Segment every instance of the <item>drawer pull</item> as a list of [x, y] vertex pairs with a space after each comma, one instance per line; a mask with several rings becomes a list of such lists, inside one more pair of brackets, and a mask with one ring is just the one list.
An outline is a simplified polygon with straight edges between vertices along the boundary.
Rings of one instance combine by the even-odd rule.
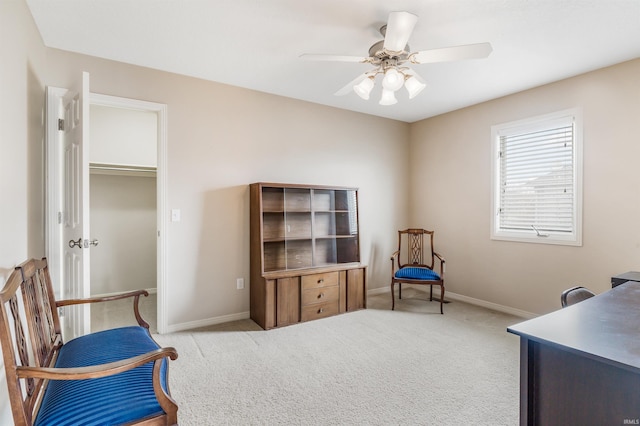
[[324, 308], [320, 308], [318, 311], [318, 314], [320, 314], [324, 312]]
[[318, 296], [319, 300], [320, 299], [325, 297], [325, 294], [324, 293], [320, 293]]
[[324, 279], [319, 279], [317, 282], [318, 284], [322, 284], [324, 281]]

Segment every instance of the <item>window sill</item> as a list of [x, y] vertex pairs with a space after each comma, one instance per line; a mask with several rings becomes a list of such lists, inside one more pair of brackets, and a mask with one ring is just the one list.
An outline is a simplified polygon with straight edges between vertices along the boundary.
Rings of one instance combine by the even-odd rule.
[[490, 238], [496, 241], [503, 241], [527, 243], [572, 246], [582, 246], [581, 238], [575, 235], [567, 236], [549, 235], [545, 237], [527, 233], [528, 234], [510, 233], [501, 233], [497, 234], [492, 234]]

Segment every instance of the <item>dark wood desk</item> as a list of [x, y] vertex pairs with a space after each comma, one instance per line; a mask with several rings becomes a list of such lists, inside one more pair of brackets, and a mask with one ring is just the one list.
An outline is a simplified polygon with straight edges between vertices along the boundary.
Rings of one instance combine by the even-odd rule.
[[520, 373], [520, 425], [613, 425], [640, 424], [640, 282], [628, 282], [604, 293], [574, 305], [543, 316], [508, 327], [508, 331], [521, 337]]

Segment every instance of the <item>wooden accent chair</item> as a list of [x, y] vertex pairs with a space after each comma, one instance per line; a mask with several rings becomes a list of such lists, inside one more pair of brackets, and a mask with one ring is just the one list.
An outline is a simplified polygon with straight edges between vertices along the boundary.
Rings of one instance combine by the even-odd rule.
[[576, 286], [566, 290], [562, 292], [561, 297], [561, 304], [563, 308], [574, 304], [595, 296], [595, 293], [584, 287], [580, 286]]
[[[439, 254], [434, 251], [433, 237], [434, 231], [413, 228], [398, 231], [398, 250], [391, 255], [391, 283], [392, 311], [395, 307], [395, 297], [394, 290], [396, 282], [399, 287], [399, 299], [401, 299], [401, 284], [430, 285], [430, 301], [433, 301], [433, 285], [440, 286], [440, 311], [442, 315], [445, 289], [444, 280], [445, 259]], [[440, 261], [439, 274], [434, 271], [436, 257]], [[403, 242], [406, 247], [403, 251]]]

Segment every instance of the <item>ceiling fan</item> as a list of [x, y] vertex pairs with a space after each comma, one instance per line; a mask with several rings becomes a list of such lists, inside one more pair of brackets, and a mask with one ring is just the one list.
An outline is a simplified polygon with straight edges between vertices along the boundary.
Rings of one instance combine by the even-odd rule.
[[400, 11], [390, 13], [387, 24], [381, 27], [380, 31], [384, 38], [369, 48], [369, 57], [331, 55], [303, 54], [301, 58], [313, 61], [332, 61], [368, 63], [376, 68], [362, 74], [334, 94], [338, 96], [346, 95], [352, 90], [362, 98], [368, 100], [371, 92], [375, 85], [375, 79], [378, 74], [383, 74], [382, 87], [382, 95], [379, 105], [392, 105], [398, 102], [394, 93], [404, 85], [411, 100], [426, 87], [424, 80], [414, 71], [406, 65], [432, 63], [469, 59], [486, 58], [492, 51], [491, 44], [487, 42], [411, 52], [407, 43], [416, 24], [418, 17], [412, 13]]

